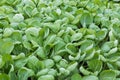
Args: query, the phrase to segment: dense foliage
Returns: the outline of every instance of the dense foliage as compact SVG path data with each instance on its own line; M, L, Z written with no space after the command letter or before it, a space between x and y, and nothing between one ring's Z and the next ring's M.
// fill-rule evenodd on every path
M0 0L0 80L120 80L120 23L120 5L119 0L62 0Z

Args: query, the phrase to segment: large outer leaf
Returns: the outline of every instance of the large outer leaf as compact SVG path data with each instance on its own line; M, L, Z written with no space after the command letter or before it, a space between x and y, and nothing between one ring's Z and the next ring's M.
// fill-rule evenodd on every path
M9 76L6 74L0 74L0 80L10 80Z
M29 77L34 75L34 71L30 69L23 67L20 69L19 68L18 75L18 80L27 80L28 78Z
M101 72L100 75L100 80L115 80L116 78L116 73L114 71L110 70L105 70Z
M14 47L14 45L12 41L8 39L8 41L3 41L1 38L0 41L0 45L1 43L0 48L0 53L3 54L10 54L12 51Z

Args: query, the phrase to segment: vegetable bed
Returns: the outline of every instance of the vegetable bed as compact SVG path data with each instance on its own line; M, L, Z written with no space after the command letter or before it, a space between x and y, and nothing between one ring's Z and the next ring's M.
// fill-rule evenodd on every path
M1 0L0 3L0 80L120 80L120 22L120 0Z

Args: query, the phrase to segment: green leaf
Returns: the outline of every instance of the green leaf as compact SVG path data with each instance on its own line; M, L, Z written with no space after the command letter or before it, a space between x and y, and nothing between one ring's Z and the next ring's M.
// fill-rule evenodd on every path
M23 45L26 49L30 50L32 47L32 45L27 41L23 41Z
M54 61L51 59L48 59L44 60L44 63L46 68L50 68L54 66Z
M14 66L12 64L10 70L8 74L10 78L10 80L14 80L18 79L16 74L14 70Z
M112 28L112 31L115 36L119 38L120 38L120 30L119 26L114 25Z
M0 79L3 80L10 80L9 76L6 74L1 74L0 72Z
M37 37L39 34L39 30L41 30L35 27L31 27L27 29L26 28L25 34L26 32L26 36L28 37L29 40L30 35Z
M43 46L47 47L45 46L52 44L54 41L56 37L55 33L54 35L49 35L47 39L46 39L44 43L45 45Z
M76 73L72 75L71 80L82 80L82 78L80 74Z
M85 69L82 65L79 69L82 74L85 75L90 75L91 72L86 69Z
M75 46L71 43L69 43L65 46L67 47L65 47L69 54L74 55L78 54L77 53L77 50Z
M46 55L43 47L39 47L36 51L36 53L40 58L45 59L46 57Z
M65 12L65 16L69 18L70 21L74 20L74 16L71 14L67 12Z
M20 69L19 68L18 75L18 80L27 80L28 78L29 77L34 75L34 71L30 69L23 67Z
M15 14L15 16L13 16L13 20L16 22L22 22L24 20L24 16L21 14Z
M102 69L102 65L103 66L101 61L99 60L90 60L89 62L88 60L88 65L89 69L90 69L95 72L98 71L99 73Z
M31 17L32 15L32 13L31 13L33 9L33 7L28 5L26 5L23 9L28 16Z
M36 56L29 56L27 65L28 67L29 68L33 70L35 71L33 72L38 72L40 70L44 68L44 66L43 62L39 60Z
M50 69L48 73L48 75L58 76L57 75L57 70L53 69Z
M73 41L77 41L81 39L83 35L81 34L83 33L76 33L72 35L71 38L72 43Z
M20 31L15 30L17 31L13 31L12 35L10 36L14 42L15 43L21 43L22 41L22 32Z
M93 48L93 43L95 43L91 40L84 40L81 44L81 46L80 50L81 48L81 52L83 52L87 50L89 50Z
M60 29L60 23L62 22L57 22L57 20L54 24L52 23L44 23L43 25L48 27L49 28L55 33L57 33Z
M17 69L21 69L20 68L25 66L27 64L28 60L29 59L23 58L16 60L15 62L15 66Z
M5 62L3 59L1 55L0 56L0 68L2 68L4 66Z
M37 77L38 76L46 75L48 73L49 69L47 68L41 70L37 73Z
M86 54L85 59L85 60L89 60L93 58L95 54L95 49L93 48L88 50L83 54ZM87 47L87 49L88 49L88 48Z
M95 31L99 31L100 29L98 26L93 23L91 24L90 24L89 28L95 30Z
M86 26L91 24L93 22L93 18L91 14L89 13L83 13L80 19L80 23L81 23L83 27L87 27Z
M13 32L13 29L11 28L5 28L3 36L6 37L11 36Z
M39 13L37 9L38 8L34 8L32 11L31 15L34 16L38 14Z
M10 1L7 1L5 2L12 5L13 4L15 0L8 0Z
M53 58L55 62L59 62L62 58L61 56L57 55L53 57Z
M101 72L100 75L100 80L115 80L116 78L116 73L114 71L110 70L105 70Z
M7 41L0 40L0 45L1 43L0 49L0 53L3 54L10 54L14 48L14 46L13 42L9 40Z
M79 51L75 57L70 55L69 56L69 60L73 60L74 61L75 60L79 60L80 59L80 55L81 51Z
M107 29L103 29L99 31L96 33L96 36L97 40L102 40L106 37L107 33Z
M84 76L82 80L99 80L98 77L97 77L93 75L88 75L90 76Z
M68 61L64 59L62 59L59 63L60 66L64 68L68 67Z
M55 43L56 43L54 48L56 53L57 52L60 51L58 50L64 49L64 48L66 44L63 40L62 38L56 37Z
M72 71L77 67L78 63L76 62L74 63L72 63L68 65L67 70Z
M108 52L114 45L113 42L106 42L101 46L101 50L104 52Z
M55 76L49 75L45 75L41 76L37 79L40 80L55 80L54 77Z

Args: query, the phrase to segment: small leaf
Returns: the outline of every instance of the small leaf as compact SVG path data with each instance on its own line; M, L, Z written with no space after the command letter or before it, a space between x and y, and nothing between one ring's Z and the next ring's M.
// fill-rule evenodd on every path
M54 66L54 61L51 59L48 59L44 60L44 63L46 68L50 68Z
M80 19L80 21L83 27L85 27L93 22L93 18L91 14L89 13L83 13Z
M89 75L91 72L87 70L86 70L82 65L79 69L82 74L85 75Z
M93 48L94 44L92 43L95 43L91 40L84 40L81 44L81 48L80 46L81 52L87 51L86 50L88 47L88 50Z
M106 37L107 33L107 29L103 29L99 31L96 33L96 36L97 40L102 40Z
M44 68L44 64L41 60L40 62L39 59L35 56L29 56L27 65L28 67L29 68L35 71L36 72L37 72L42 69Z
M31 35L37 37L39 35L39 31L40 29L35 27L31 27L27 29L26 30L25 32L27 37L29 37Z
M5 28L3 36L6 37L10 36L13 32L13 29L11 28Z
M46 75L48 73L49 69L47 68L40 70L37 74L37 76Z
M92 59L93 58L95 53L95 49L93 48L92 48L88 50L83 54L86 54L85 59L86 60Z
M44 41L45 46L44 44L45 48L48 44L49 45L54 42L54 41L56 37L56 35L49 35L45 42Z
M83 35L81 34L83 33L75 33L77 34L73 34L71 37L71 41L74 42L72 41L77 41L81 39Z
M120 30L119 26L114 25L112 28L112 31L115 36L119 38L120 38Z
M57 74L57 70L53 69L51 69L48 71L48 75L51 75L56 76Z
M13 20L16 22L20 22L24 20L24 16L21 14L15 14L15 16L13 16Z
M31 13L33 9L33 7L28 5L23 8L23 9L28 16L31 17L32 15L32 13Z
M72 71L77 67L78 63L77 62L69 64L67 70Z
M53 58L55 62L59 62L62 58L61 56L57 55L53 57Z
M43 47L39 47L36 51L36 53L40 58L45 59L46 57L46 55Z
M77 50L75 46L71 43L69 43L65 46L67 47L65 47L69 54L74 55L78 54L77 53Z
M21 42L22 42L22 32L17 30L15 32L14 30L11 36L10 36L14 42L14 43Z

